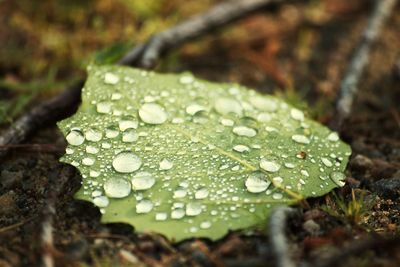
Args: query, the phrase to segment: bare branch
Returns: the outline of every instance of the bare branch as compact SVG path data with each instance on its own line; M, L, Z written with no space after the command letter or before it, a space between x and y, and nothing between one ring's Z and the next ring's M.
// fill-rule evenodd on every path
M383 25L393 9L397 1L398 0L376 0L376 4L370 18L367 26L361 38L349 65L348 69L342 82L340 87L340 91L336 107L338 117L333 128L340 129L344 120L350 115L353 101L358 89L360 79L366 66L368 65L370 52L372 44L375 42L381 31Z

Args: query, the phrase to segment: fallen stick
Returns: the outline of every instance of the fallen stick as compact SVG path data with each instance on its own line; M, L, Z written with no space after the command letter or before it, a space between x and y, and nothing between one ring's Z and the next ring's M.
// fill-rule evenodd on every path
M340 130L344 120L350 115L353 102L358 90L360 79L365 69L369 62L371 47L378 37L385 22L396 4L397 0L377 0L373 11L369 19L368 24L361 38L349 65L345 75L341 83L339 95L336 104L336 110L337 116L332 126L336 130Z
M118 64L151 68L163 53L186 42L204 35L218 28L235 21L252 13L273 2L279 2L283 0L230 0L232 1L223 2L213 7L204 13L191 18L173 27L153 36L147 43L138 45L119 61ZM10 150L8 146L22 143L32 134L36 132L40 129L68 116L75 112L80 102L81 91L84 81L82 80L73 85L66 88L63 92L33 108L14 122L9 128L4 131L0 137L0 147L6 148L0 151L0 158L4 157Z

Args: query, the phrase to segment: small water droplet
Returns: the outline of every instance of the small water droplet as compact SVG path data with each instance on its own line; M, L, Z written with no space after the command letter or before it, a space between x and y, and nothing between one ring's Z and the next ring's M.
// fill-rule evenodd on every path
M100 174L100 172L92 170L91 170L89 174L90 177L98 177Z
M146 190L151 188L155 183L155 179L153 175L147 172L140 172L136 174L135 174L131 180L133 190Z
M281 193L276 192L272 194L272 198L276 200L279 200L283 198L283 194Z
M327 167L332 167L333 165L333 164L328 158L322 157L324 158L321 158L322 163Z
M225 126L232 126L234 125L234 121L229 119L222 118L220 121L221 124Z
M162 170L168 170L172 168L173 166L173 162L168 160L169 159L163 159L159 164L159 169Z
M153 208L153 203L150 201L152 200L144 199L140 201L136 204L136 212L142 214L142 213L146 213L150 212Z
M151 124L160 124L164 123L167 119L167 114L164 108L157 104L153 103L146 103L141 106L139 110L139 115L142 120L146 123Z
M82 164L88 166L90 166L94 164L95 160L95 159L90 157L86 157L82 159Z
M103 208L108 206L109 204L109 199L105 196L98 196L93 199L93 204L97 206L98 207Z
M135 129L127 129L127 130L123 132L122 139L123 142L134 142L138 140L138 134L137 134Z
M205 187L198 189L195 194L195 199L204 199L208 197L209 193L208 189Z
M244 126L237 126L233 128L233 133L237 134L235 135L250 137L254 137L257 133L255 129Z
M173 198L182 198L186 196L187 194L187 189L181 186L180 186L174 191L173 196Z
M345 185L345 181L344 181L346 177L343 173L339 172L332 172L330 175L330 177L337 185L341 187Z
M252 193L259 193L264 191L270 186L271 182L267 180L264 174L260 172L256 172L249 175L245 182L245 185L248 191Z
M293 135L292 138L292 140L298 143L307 144L311 143L310 142L310 139L307 137L303 135Z
M207 108L201 105L196 104L192 104L186 107L186 113L188 113L188 114L193 116L194 115L199 112L206 111L207 109Z
M129 151L124 151L122 152L121 152L115 156L112 162L112 165L117 172L124 173L129 173L133 172L137 170L141 167L142 163L141 159L135 154Z
M179 78L179 82L182 84L189 84L193 83L194 79L193 76L185 75L184 75Z
M181 208L176 208L178 209L174 209L171 213L171 218L174 219L180 219L184 217L185 215L185 211Z
M200 227L202 229L209 229L211 226L211 222L207 221L203 221L205 222L201 222Z
M125 116L118 122L119 128L122 131L124 131L131 128L136 129L138 126L138 121L132 116Z
M131 191L131 186L130 182L124 179L118 178L110 178L105 182L103 186L105 193L108 197L117 198L122 198L128 196Z
M279 164L274 161L266 160L267 159L262 159L260 162L260 167L265 170L269 172L275 172L279 171L280 167L281 167L280 164Z
M158 212L160 213L156 213L155 218L156 221L164 221L168 218L168 214L164 212Z
M329 141L335 142L339 140L339 136L338 133L334 132L333 132L329 134L327 138Z
M109 114L111 112L111 108L112 106L110 102L104 101L105 102L101 102L97 103L96 108L97 112L103 114Z
M261 113L257 115L257 120L260 122L269 122L272 118L270 114L268 113Z
M295 120L302 121L304 120L304 114L301 110L293 108L294 109L291 109L290 113L291 117Z
M66 151L66 154L73 154L74 153L74 149L70 148L67 147L65 151Z
M233 147L233 151L234 150L241 153L250 151L250 148L244 145L236 145Z
M123 96L119 93L112 93L111 98L111 100L120 100L122 97Z
M96 129L92 128L89 128L89 129L85 131L85 138L89 141L93 142L97 142L101 140L102 138L102 133Z
M86 147L86 152L90 154L97 154L99 150L98 148L94 146L89 145L87 146Z
M118 83L119 81L119 77L116 75L112 73L108 72L106 72L104 77L104 81L106 84L110 84L113 85Z
M276 101L269 99L265 97L259 96L254 96L249 99L250 103L256 108L263 111L274 112L278 107Z
M189 216L195 216L199 215L202 211L202 208L201 203L193 202L186 204L186 215Z
M236 100L232 98L228 98L222 97L216 100L214 104L214 107L217 112L223 115L226 115L230 113L234 113L240 116L242 116L243 112L243 108L240 103Z
M118 136L119 134L119 133L118 129L114 126L110 126L105 129L105 136L108 138L114 138Z
M79 146L80 145L84 142L85 138L82 132L78 129L72 129L68 134L66 137L67 142L71 145L75 146Z

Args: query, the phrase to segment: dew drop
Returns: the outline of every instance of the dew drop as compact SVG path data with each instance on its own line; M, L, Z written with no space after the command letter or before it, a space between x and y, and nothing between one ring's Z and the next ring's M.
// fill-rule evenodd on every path
M179 78L179 82L182 84L189 84L193 83L194 79L192 76L186 75L184 75Z
M329 141L335 142L339 140L339 136L338 133L334 132L333 132L329 134L327 138Z
M146 123L151 124L160 124L164 123L167 119L167 114L164 108L157 104L153 103L146 103L141 106L139 110L139 115L142 120Z
M283 194L281 193L276 192L272 194L272 198L276 200L279 200L283 198Z
M255 129L244 126L237 126L233 128L233 133L237 134L235 135L250 137L254 137L257 133Z
M122 97L123 96L119 93L113 93L111 96L111 100L120 100Z
M173 196L173 198L182 198L186 196L187 194L187 189L181 186L180 186L174 191Z
M344 179L346 178L344 174L340 172L332 172L330 175L330 177L337 185L341 187L345 185L345 183Z
M90 154L96 154L100 151L99 150L98 148L94 146L89 145L87 146L86 147L86 152Z
M263 111L274 112L278 107L276 102L267 98L259 96L254 96L249 99L250 103L256 108Z
M178 209L174 209L171 213L171 218L174 219L180 219L184 217L185 215L185 211L181 208L176 208Z
M111 111L111 107L112 107L110 102L99 102L98 104L97 102L96 109L98 113L106 114L109 114Z
M249 175L245 182L245 185L248 191L252 193L259 193L264 191L268 188L271 183L271 182L265 179L265 175L260 172L256 172Z
M322 163L327 167L332 167L333 165L333 164L328 158L322 157L324 158L321 158Z
M109 204L109 199L105 196L98 196L93 199L93 204L97 206L98 207L103 208L108 206Z
M200 227L202 229L209 229L211 226L211 222L207 221L203 221L205 222L201 222Z
M220 121L221 124L225 126L232 126L234 125L234 121L229 119L222 118Z
M217 112L223 115L229 114L230 113L234 113L240 116L242 116L243 112L243 108L240 103L236 100L231 98L226 98L222 97L217 99L214 104L214 107Z
M110 126L105 129L105 136L108 138L114 138L118 136L119 134L119 132L117 128L113 126Z
M199 215L202 211L202 208L201 203L199 203L191 202L186 205L186 215L189 216L195 216Z
M131 128L136 129L138 126L138 121L132 116L125 116L120 120L118 124L121 131L124 131Z
M118 83L119 81L119 77L116 75L112 73L108 72L106 72L104 78L104 82L107 84L111 84L113 85Z
M105 182L103 186L105 193L108 197L117 198L122 198L128 196L131 191L131 184L127 180L119 178L111 178Z
M95 161L96 160L90 157L86 157L82 159L82 164L86 166L90 166L94 164Z
M150 212L153 208L153 204L150 200L146 199L144 199L140 201L136 204L136 212L139 213L146 213Z
M304 119L304 114L301 110L293 108L292 110L291 108L290 114L292 118L292 119L300 121L303 121Z
M310 143L310 139L307 137L303 135L293 135L292 138L292 140L298 143L304 144L308 144Z
M201 105L196 104L192 104L186 107L186 113L188 113L188 114L193 116L194 115L199 112L205 111L207 110L206 107L205 107Z
M158 212L160 213L156 213L155 218L156 221L164 221L168 218L168 214L164 212Z
M68 134L66 137L67 142L71 145L75 146L79 146L80 145L84 142L85 138L83 134L80 130L76 129L72 129Z
M275 161L271 161L264 159L263 158L260 162L260 167L266 171L271 172L275 172L279 171L280 167L281 167L280 164L276 163Z
M115 156L112 162L112 165L117 172L124 173L129 173L133 172L137 170L141 167L142 163L141 159L135 154L129 151L124 151L122 152L121 152Z
M123 142L134 142L138 140L138 133L137 135L136 130L132 129L127 129L127 130L123 132L122 139Z
M233 151L234 150L241 153L250 151L250 148L244 145L237 145L233 147Z
M93 142L97 142L101 140L102 138L102 133L99 131L93 128L91 128L86 131L85 132L85 138L89 141Z
M204 199L208 197L209 193L208 189L204 187L199 189L198 189L195 194L195 199Z
M268 113L261 113L257 115L257 120L260 122L269 122L272 118L270 114Z
M163 159L159 164L159 169L162 170L168 170L172 168L173 166L173 162L172 162L167 159Z
M146 190L151 188L155 183L155 179L153 175L147 172L140 172L136 174L135 174L131 180L133 190Z

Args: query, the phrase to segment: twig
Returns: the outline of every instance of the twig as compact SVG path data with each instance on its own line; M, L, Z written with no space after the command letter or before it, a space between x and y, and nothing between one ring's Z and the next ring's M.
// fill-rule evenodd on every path
M330 267L341 266L349 258L353 256L357 256L370 250L381 250L386 252L391 250L396 252L400 246L400 237L384 238L376 235L375 238L369 238L362 240L358 240L351 244L347 247L340 250L340 252L335 254L328 259L324 261L317 260L321 263L311 266L324 267Z
M276 266L281 267L296 267L295 263L291 259L288 246L288 243L285 232L287 228L287 220L295 215L297 211L293 208L282 206L274 209L271 214L269 222L269 229L270 243L271 243L274 255L276 258Z
M138 45L124 56L117 64L124 65L152 67L161 54L188 41L206 34L222 26L239 19L271 3L283 0L231 0L217 5L204 13L191 18L178 25L157 34L146 43ZM4 147L8 145L19 144L26 140L29 136L40 129L68 116L75 111L80 101L81 88L82 88L84 81L82 80L71 86L66 88L63 92L49 100L40 104L21 117L9 128L0 136L0 146ZM9 151L9 149L0 150L0 158L4 157Z
M239 19L257 10L270 3L282 1L283 0L247 0L243 1L239 0L231 0L219 4L202 14L195 16L188 20L153 36L148 42L135 48L124 57L119 63L122 64L129 65L134 64L144 68L152 68L163 52L164 52L180 45L188 41L204 35L212 30L217 29L231 22Z
M351 112L353 101L358 89L360 79L367 64L368 66L371 47L376 40L380 33L383 25L389 16L397 1L398 0L376 0L376 4L368 22L368 24L362 36L356 49L344 78L341 83L339 95L336 106L337 114L338 116L333 126L336 130L340 129L343 122L349 115Z

